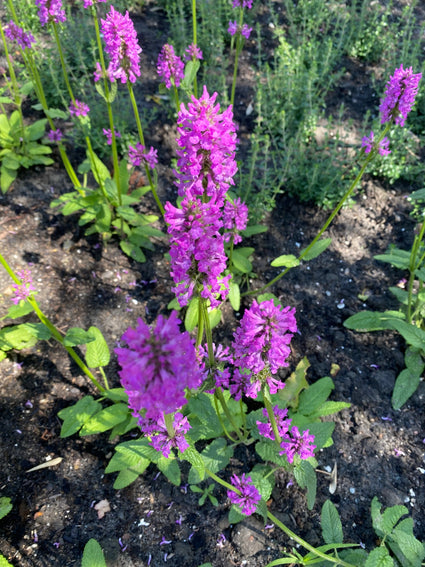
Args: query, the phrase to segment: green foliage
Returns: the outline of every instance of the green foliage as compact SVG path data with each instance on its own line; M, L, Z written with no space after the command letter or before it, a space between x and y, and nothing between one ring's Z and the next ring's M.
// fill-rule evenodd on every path
M46 155L51 153L51 148L39 142L44 135L47 119L38 120L29 126L24 125L22 115L20 110L14 110L9 117L3 111L0 115L0 187L4 194L9 188L18 175L18 170L22 167L27 169L37 164L47 165L52 164L53 160Z
M8 514L12 509L11 499L7 497L0 497L0 520Z
M81 567L106 567L106 564L103 552L98 542L94 539L90 539L85 545L83 554Z

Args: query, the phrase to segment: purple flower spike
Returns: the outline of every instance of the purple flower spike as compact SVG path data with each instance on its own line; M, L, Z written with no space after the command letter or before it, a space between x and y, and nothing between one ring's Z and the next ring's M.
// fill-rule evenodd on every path
M111 129L107 129L103 128L103 134L106 136L107 140L107 145L112 145L112 133ZM115 131L115 137L117 138L121 138L121 135L119 131Z
M232 7L234 8L241 7L250 9L252 8L253 0L233 0L233 4Z
M253 485L250 477L245 477L245 473L239 478L235 473L231 478L232 485L240 492L240 494L231 490L227 491L228 499L234 504L240 506L242 513L247 516L251 515L256 511L258 502L261 500L261 496L255 486Z
M35 38L30 32L26 32L11 20L5 29L5 35L8 39L12 41L16 41L22 49L31 48L35 42Z
M129 160L131 164L135 167L139 167L142 163L148 165L153 170L158 162L157 155L157 150L152 147L150 149L147 153L145 147L141 143L137 143L135 148L130 145L129 148Z
M272 299L258 304L255 299L250 309L246 310L240 324L239 328L234 334L235 365L249 370L256 374L269 367L271 373L275 374L281 366L288 366L286 360L290 353L289 345L293 335L297 330L297 326L295 318L295 308L275 306Z
M362 147L365 147L365 153L368 154L371 152L375 145L374 138L374 133L375 132L371 131L370 135L362 138ZM389 139L386 137L379 142L378 153L383 156L389 155L391 152L389 149Z
M412 109L418 89L418 84L422 77L422 73L413 74L412 67L404 70L402 64L398 70L397 68L387 84L385 94L380 106L381 120L381 124L389 122L394 118L396 124L403 126L408 114Z
M16 296L10 299L15 305L19 304L21 300L26 300L32 293L35 289L32 284L31 272L28 270L17 271L18 278L19 277L23 283L19 284L13 284L13 289Z
M87 115L90 110L89 106L85 103L81 102L76 99L75 102L71 102L69 107L69 111L71 115L72 116L79 117L79 116L83 117Z
M238 25L236 21L229 21L228 32L231 36L233 36L237 33L238 29Z
M142 432L151 437L150 445L156 450L162 453L165 458L169 457L172 448L176 448L182 453L189 447L189 443L185 440L185 435L191 427L186 416L185 418L181 413L177 412L174 416L173 421L173 433L172 437L167 430L163 414L156 419L146 419L139 417L139 424Z
M251 29L247 24L244 24L241 29L241 35L243 36L247 39L249 39L250 35L252 31L252 27Z
M59 129L55 129L57 130L50 130L47 135L48 139L52 142L59 142L63 138L63 134L61 130Z
M203 59L203 55L201 50L196 44L192 43L193 44L189 45L185 52L185 53L184 57L186 61L190 60L194 60L196 59L201 60Z
M291 424L291 419L287 418L288 411L286 409L282 410L277 405L273 407L273 411L279 435L281 437L285 436L288 432ZM271 424L269 419L267 423L259 421L256 422L260 435L261 435L272 440L276 439L275 438ZM267 410L264 407L263 411L263 415L268 418L269 418Z
M281 447L283 450L279 452L280 456L285 454L290 464L293 462L295 454L298 454L301 459L305 459L314 456L314 450L317 446L313 445L314 439L314 435L309 434L309 430L305 431L301 434L295 425L288 434L282 435Z
M50 22L54 22L57 23L66 21L66 15L62 5L62 0L35 0L35 4L39 7L38 14L40 21L41 25L43 26Z
M129 398L129 406L137 418L141 409L146 409L146 418L152 418L157 419L160 413L172 413L186 403L184 388L196 388L200 383L202 374L197 361L195 348L188 332L180 332L179 326L180 322L174 310L168 320L160 315L157 320L156 326L152 329L139 318L136 330L129 328L121 338L129 346L115 349L119 363L122 369L119 373L122 384Z
M119 78L123 84L128 80L133 84L140 75L139 56L142 50L138 44L137 33L127 11L124 16L117 12L112 5L110 11L107 15L106 19L101 21L105 44L105 49L110 58L109 75L112 82Z
M162 48L158 56L157 71L159 76L164 80L165 84L168 89L174 85L178 88L184 77L184 64L180 57L177 56L172 45L166 44Z
M248 220L248 208L246 204L242 202L240 198L237 198L234 202L226 201L224 209L224 228L230 231L224 234L224 239L228 243L233 235L233 243L237 244L242 241L242 237L238 233L246 228Z
M84 8L88 8L92 6L93 4L102 2L106 2L108 0L83 0L83 2Z

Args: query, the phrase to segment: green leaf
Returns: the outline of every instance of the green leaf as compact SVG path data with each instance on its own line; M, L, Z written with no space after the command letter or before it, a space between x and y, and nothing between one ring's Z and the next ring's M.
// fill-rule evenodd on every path
M306 379L306 374L310 364L306 356L298 364L295 370L285 382L285 388L279 391L277 395L279 400L282 400L286 406L297 407L298 405L299 396L302 390L309 387L308 383Z
M408 304L408 298L409 294L407 290L401 289L398 287L394 286L389 288L389 290L397 299L401 304L406 305Z
M177 299L178 298L174 298L168 303L167 308L170 310L175 310L180 311L181 309L181 307Z
M108 169L92 150L92 152L87 151L87 156L90 163L91 169L97 183L100 185L107 179L111 179L111 176Z
M302 260L307 261L314 259L327 249L330 244L331 244L332 240L331 238L324 238L326 239L319 240L315 243L309 251L303 256L304 251L300 252L300 259L303 255Z
M378 547L373 550L369 555L365 564L365 567L394 567L394 561L389 555L388 551L386 547Z
M38 340L49 340L52 335L49 329L42 323L24 323L23 325L28 332Z
M0 186L2 193L6 193L17 176L17 171L13 169L8 168L2 164L1 168L0 169Z
M298 266L300 262L298 258L297 258L293 255L281 255L273 260L271 263L272 268L273 267L286 267L290 268Z
M279 466L286 468L288 467L288 463L286 457L280 456L277 449L275 444L271 442L264 441L256 442L255 449L258 455L266 462L270 462L274 463Z
M101 367L108 365L110 361L110 353L109 348L100 330L96 327L93 326L88 329L88 333L93 337L94 337L94 341L87 344L86 356L85 357L87 364L90 368L94 368Z
M240 233L245 237L250 237L250 236L266 232L268 229L268 227L263 225L253 225L249 226Z
M321 511L321 520L322 536L325 542L329 544L334 543L343 543L343 537L342 524L337 510L334 504L330 500L326 500Z
M0 349L6 351L13 349L20 350L34 346L37 342L37 339L24 324L5 327L0 330Z
M26 128L27 133L28 132L30 141L34 141L40 139L44 134L47 121L47 119L40 119L35 122Z
M184 451L184 453L179 455L182 460L187 460L192 466L192 467L189 473L189 478L190 480L192 473L192 476L197 478L199 482L205 479L205 460L194 447L190 446ZM192 481L189 480L189 483Z
M95 414L87 420L85 422L80 432L81 436L97 434L111 429L116 425L122 422L128 417L129 409L127 405L122 403L118 403L103 409Z
M2 161L3 166L9 169L16 170L18 170L21 166L21 165L20 161L14 158L13 153L12 155L4 157Z
M388 321L389 328L393 329L397 331L401 334L408 344L418 349L425 350L425 331L419 328L414 325L398 319L392 319Z
M363 332L378 331L392 328L390 325L392 321L398 317L400 319L404 316L400 313L388 311L384 312L362 311L350 317L342 324L349 329Z
M13 104L13 100L8 97L4 96L0 96L0 104Z
M410 251L400 250L402 249L392 248L388 253L374 256L374 259L388 263L392 265L397 268L402 269L408 270L410 262Z
M181 474L178 462L176 459L171 458L166 458L161 455L158 459L157 464L158 469L165 475L170 482L176 486L180 486L181 482Z
M275 482L275 478L273 474L270 474L272 470L270 466L262 464L256 464L249 474L250 478L251 476L252 481L259 492L262 498L265 502L269 499L272 493L274 486Z
M213 309L209 309L208 312L208 316L211 330L212 329L213 329L220 323L221 319L221 311L218 307Z
M406 531L398 527L392 531L390 547L393 548L391 544L392 542L396 543L400 551L407 560L409 567L420 567L425 556L425 549L422 543L414 537L413 533L406 533ZM392 550L396 552L396 548ZM396 556L400 556L398 552Z
M420 374L415 370L406 368L398 375L395 383L391 401L394 409L399 410L404 404L414 393L417 389L420 383L421 372Z
M11 499L8 497L0 497L0 520L4 517L11 511L13 507L11 503Z
M3 320L8 318L12 319L16 319L26 315L33 311L33 307L26 301L20 300L19 304L11 306L5 316L0 319Z
M124 253L136 261L140 263L146 262L146 257L140 247L128 241L121 241L120 246Z
M234 310L235 311L239 311L240 305L240 300L241 298L240 293L240 289L238 284L232 280L230 280L229 285L229 300L231 305Z
M327 445L328 441L332 436L333 432L335 428L335 423L330 421L325 422L320 422L308 423L298 426L301 431L309 430L309 434L314 435L314 443L313 443L316 447L315 452ZM293 419L293 424L297 426L297 418L299 414L296 414Z
M190 301L187 309L184 322L186 331L192 332L198 324L199 320L199 297L193 297Z
M341 402L327 401L316 409L317 410L309 414L308 418L314 420L324 416L331 415L340 411L347 408L351 407L351 404L346 402Z
M74 347L74 346L86 344L94 341L96 339L90 333L78 327L74 327L69 329L66 334L64 338L64 345L70 347Z
M45 111L46 115L52 119L61 119L66 120L68 117L68 112L62 111L64 110L51 108Z
M113 486L114 490L119 490L127 487L138 478L143 471L140 472L136 470L130 468L126 469L120 471L115 480ZM150 461L147 461L149 466Z
M334 383L330 377L325 377L318 380L318 381L311 385L301 393L298 408L299 412L307 416L316 411L327 399L334 388Z
M240 249L233 249L232 260L234 267L238 270L243 273L249 274L252 270L252 264L245 255L241 253Z
M13 567L13 565L7 561L7 560L1 553L0 556L0 567Z
M225 439L221 437L216 439L211 443L202 451L201 456L203 463L203 473L206 467L208 469L214 473L224 469L230 461L230 459L233 455L233 450L227 443ZM198 466L193 466L189 472L188 481L191 484L196 484L202 481L203 479L199 473ZM186 451L185 451L182 458L186 458Z
M190 60L186 63L184 73L184 88L190 88L196 76L200 66L200 62L196 59L197 60Z
M381 510L382 505L379 501L377 497L374 497L371 504L371 512L373 527L379 537L383 537L389 535L402 516L408 514L408 511L406 507L400 505L391 507L386 509L382 515Z
M71 436L79 430L95 413L99 412L102 408L101 404L97 401L94 400L92 396L85 396L75 404L58 412L58 417L63 420L60 436L63 438Z
M82 559L82 567L107 567L102 549L98 542L94 539L90 539L85 546Z
M317 488L317 479L316 474L314 469L308 461L304 460L298 465L294 469L294 476L301 488L307 488L307 506L309 510L312 510L315 501Z

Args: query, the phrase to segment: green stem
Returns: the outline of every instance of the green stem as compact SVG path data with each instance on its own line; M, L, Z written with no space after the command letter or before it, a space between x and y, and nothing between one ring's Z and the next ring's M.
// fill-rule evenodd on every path
M163 414L168 436L172 439L173 437L174 439L175 433L173 423L173 415L172 413L168 414L165 413Z
M14 102L17 107L19 114L19 118L20 120L23 144L25 139L25 129L23 116L22 109L22 100L12 61L11 61L7 46L6 38L3 31L3 29L0 25L0 31L7 61L9 73L11 80L13 94L14 98Z
M425 233L425 220L422 225L418 235L415 237L410 256L409 265L409 273L408 296L407 322L412 323L412 310L413 288L414 283L415 279L415 271L420 264L422 260L417 261L418 252Z
M265 385L262 389L264 403L268 414L276 442L280 449L281 438L279 434L277 426L273 409L271 404L269 392Z
M173 86L174 96L177 113L179 113L180 107L178 91L178 90L174 83Z
M54 339L62 345L80 368L88 377L100 392L105 392L105 389L97 380L86 365L73 349L74 348L64 345L64 338L56 327L41 310L36 300L32 297L28 297L27 300L33 308L39 319L50 331ZM0 262L14 282L19 285L22 285L22 282L16 275L2 255L0 253Z
M214 396L216 396L220 402L220 403L225 414L232 426L240 442L244 442L245 440L241 434L239 428L234 421L233 417L227 405L222 391L220 387L217 387L215 390Z
M192 12L193 34L193 42L196 47L197 45L197 25L196 4L196 0L192 0ZM195 74L193 86L194 88L194 95L196 99L197 97L197 78ZM176 110L179 111L179 108Z
M286 526L275 516L271 512L267 511L267 517L283 531L287 535L292 539L303 547L310 552L327 561L335 564L342 567L356 567L356 566L346 562L341 559L330 556L318 550L304 540L299 536L293 532Z
M132 105L133 111L136 121L140 143L145 146L143 131L138 110L137 105L131 83L127 81L128 88ZM145 169L146 173L152 193L159 209L162 215L164 216L165 212L164 208L158 196L155 185L153 182L151 174L149 168L147 164L145 164Z
M230 105L233 107L234 104L235 92L237 78L238 62L239 56L241 49L241 44L242 42L240 33L239 32L236 41L235 59L233 77L231 94Z
M298 259L301 261L309 252L327 229L344 204L357 186L365 172L369 164L375 155L375 150L368 155L359 172L335 208L329 216L320 230L309 246L302 251ZM289 266L269 282L259 289L245 292L240 295L245 296L261 293L281 279L291 268ZM377 143L383 139L391 127L391 123L389 123L379 137Z
M56 24L53 20L52 25L60 59L62 70L63 75L67 88L70 98L75 105L75 98L69 80L66 67L65 60L60 40Z

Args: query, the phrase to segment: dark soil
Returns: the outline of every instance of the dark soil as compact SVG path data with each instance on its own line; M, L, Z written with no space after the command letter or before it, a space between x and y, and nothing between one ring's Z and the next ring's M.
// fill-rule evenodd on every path
M61 439L58 413L88 393L97 394L86 378L57 344L41 342L31 349L14 353L0 365L0 494L11 498L14 510L0 522L0 550L16 567L79 566L85 543L94 536L104 549L108 566L152 566L195 567L209 561L215 567L262 566L281 556L282 549L292 544L277 527L267 526L256 516L232 527L227 520L229 505L224 489L214 489L220 506L198 506L198 497L184 484L177 489L152 467L126 490L113 490L114 475L103 474L118 439L109 440L107 435ZM405 196L413 188L400 186L386 187L367 177L354 206L342 210L328 231L333 243L320 257L289 272L273 289L285 305L296 306L299 335L294 337L290 371L305 355L311 363L307 378L312 382L332 372L335 388L331 399L351 402L351 408L335 416L334 445L317 454L320 470L338 464L338 482L336 494L330 495L328 477L320 474L317 501L313 510L308 512L303 491L287 483L292 479L279 472L269 507L286 525L314 545L321 543L319 517L322 503L329 498L339 507L346 541L363 542L368 550L376 544L369 513L371 500L376 495L384 505L406 504L415 522L415 536L425 541L425 437L424 382L400 412L391 409L391 393L397 374L403 369L404 341L394 332L358 334L344 328L344 319L364 308L379 310L398 307L387 287L394 285L406 274L374 259L374 255L385 252L391 243L407 249L412 242L414 225ZM59 328L99 326L112 349L126 328L141 317L148 322L167 312L167 304L172 298L166 239L158 241L145 264L137 264L123 255L114 241L106 247L95 239L87 239L77 225L77 217L64 217L48 207L52 199L72 188L62 168L54 166L23 172L8 193L0 198L0 249L15 270L30 266L41 307ZM269 232L247 240L244 245L255 247L254 264L257 277L251 284L258 288L279 273L269 263L276 255L296 253L308 244L326 219L327 213L283 195L266 221ZM136 19L145 59L146 92L157 92L154 61L167 36L165 16L148 5ZM173 158L174 128L164 116L152 133L152 144L159 146L163 164ZM227 473L248 471L256 460L248 447L239 447ZM0 315L10 307L11 283L3 269L0 273ZM173 200L172 178L168 167L160 169L160 195ZM225 322L217 332L227 342L233 333L234 315L226 312ZM60 464L31 473L27 469L61 456ZM107 371L111 387L119 385L116 362L112 362ZM101 500L109 501L110 511L101 519L95 507ZM244 74L246 89L238 94L249 98L253 85ZM151 43L144 41L153 25L157 30ZM154 200L146 199L146 210L154 211ZM237 121L245 121L244 115L236 113Z

